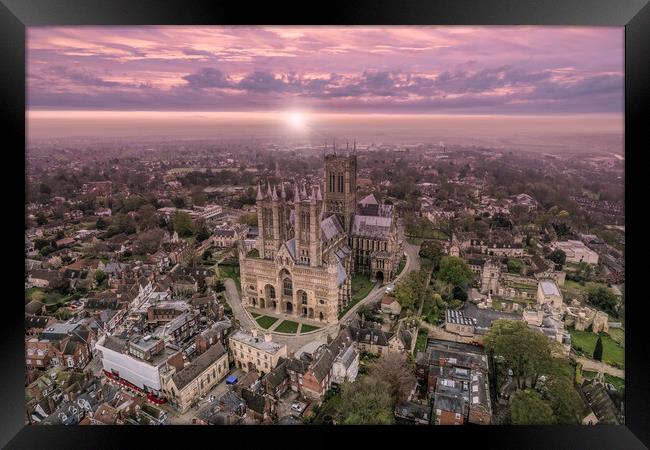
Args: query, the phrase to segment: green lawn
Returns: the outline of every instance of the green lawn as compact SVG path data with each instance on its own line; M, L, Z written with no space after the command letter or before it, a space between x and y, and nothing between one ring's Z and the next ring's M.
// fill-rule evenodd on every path
M609 383L613 385L616 389L620 391L625 385L625 380L611 375L606 373L604 375L604 379L606 383Z
M403 256L402 257L399 264L397 269L396 276L398 276L403 270L406 264L406 258L407 257Z
M603 362L612 365L617 365L622 368L624 367L625 352L624 348L620 345L607 334L601 333L600 335L602 339L603 347ZM582 352L587 358L592 358L593 353L598 336L592 332L582 331L578 331L571 329L570 331L573 348Z
M256 319L256 321L262 328L267 329L271 327L278 319L274 317L266 316L261 316Z
M433 239L442 240L448 240L449 238L449 236L441 230L437 229L434 229L432 233L432 237Z
M283 333L296 333L300 324L296 322L292 321L284 320L274 331L280 332Z
M583 370L582 373L583 378L589 379L593 379L597 374L597 372Z
M254 312L250 312L251 316L255 318L260 317L261 315L261 314Z
M351 288L351 298L349 302L343 309L339 314L339 319L361 300L367 296L374 286L370 279L368 275L358 274L352 275Z
M302 323L300 332L302 333L306 333L312 331L320 329L320 327L307 324L303 324Z
M419 329L417 337L414 352L417 356L417 353L421 351L424 352L426 349L427 340L428 336L428 331L425 329Z
M42 288L36 287L31 287L33 288L25 289L25 302L27 303L33 300L36 300L43 301L46 295L44 292Z
M620 345L625 348L625 333L624 329L620 328L610 328L608 332L609 336Z
M241 292L241 285L239 267L238 265L223 264L223 263L219 265L219 276L226 278L230 278L234 280L238 290Z

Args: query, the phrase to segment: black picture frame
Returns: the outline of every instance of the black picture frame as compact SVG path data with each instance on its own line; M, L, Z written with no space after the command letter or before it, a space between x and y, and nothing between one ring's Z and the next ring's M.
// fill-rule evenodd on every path
M650 110L650 7L647 0L484 0L480 1L448 0L428 3L423 1L345 1L280 5L270 2L255 4L251 2L108 0L0 0L0 77L2 89L0 108L6 166L2 178L7 214L2 222L5 240L5 292L0 359L2 374L0 386L0 445L7 448L132 448L138 445L156 448L169 446L230 445L244 447L334 445L339 446L418 445L417 440L429 445L486 445L501 448L643 448L650 444L650 403L647 372L650 367L644 337L647 319L643 312L643 244L642 226L643 194L632 183L643 183L643 153L648 151L647 127ZM167 24L263 24L286 25L298 24L349 25L357 24L414 25L572 25L625 27L625 130L627 235L632 244L626 251L627 282L626 329L626 426L476 427L311 427L138 427L30 427L24 425L24 335L20 280L25 275L14 260L25 257L20 237L23 222L15 212L24 207L24 195L25 107L25 28L31 26L58 25L162 25Z

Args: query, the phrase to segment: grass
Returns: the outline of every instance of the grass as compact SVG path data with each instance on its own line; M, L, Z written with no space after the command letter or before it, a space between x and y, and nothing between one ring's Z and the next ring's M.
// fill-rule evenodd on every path
M301 327L300 331L301 333L305 333L316 330L320 329L320 327L307 324L302 324Z
M27 303L33 300L36 300L43 301L46 296L46 295L42 288L36 287L31 287L33 288L25 289L25 302Z
M280 332L283 333L289 333L294 334L296 333L298 329L299 323L292 321L284 320L274 331Z
M625 352L624 348L620 345L607 334L601 333L603 348L603 354L602 361L610 365L615 365L622 368L624 367ZM570 331L573 348L585 354L587 358L592 358L598 335L587 331L578 331L571 329Z
M401 258L397 269L396 276L398 276L403 270L406 264L406 258L405 256L401 256L403 257Z
M597 372L584 370L583 369L582 374L583 378L589 379L593 379L597 374Z
M421 351L424 352L426 349L428 335L428 331L425 329L419 329L414 350L414 352L417 356L417 353Z
M610 383L611 384L619 391L625 386L625 380L621 378L613 376L609 374L605 373L604 375L604 379L606 383Z
M625 348L625 333L624 329L620 328L610 328L608 332L609 336L620 345Z
M409 244L414 245L421 245L424 241L424 239L420 238L406 237L406 240Z
M352 294L350 300L346 306L340 312L338 317L339 319L345 315L351 308L368 295L374 286L370 279L368 275L358 274L352 275L351 288L351 292Z
M278 319L278 318L267 316L262 316L257 318L256 319L256 323L257 321L258 325L265 329L267 329L271 327Z
M255 318L260 317L261 315L261 314L254 312L250 312L250 315Z
M239 272L239 266L221 263L218 267L219 269L219 276L226 278L230 278L234 280L236 285L239 292L241 292L241 284Z

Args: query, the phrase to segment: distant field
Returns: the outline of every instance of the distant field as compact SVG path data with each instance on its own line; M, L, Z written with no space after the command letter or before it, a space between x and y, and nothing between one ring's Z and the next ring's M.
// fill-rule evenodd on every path
M607 334L601 333L600 335L602 339L603 347L603 354L602 361L611 365L617 364L621 367L624 367L625 352L624 348L620 345ZM570 330L572 345L575 349L580 350L584 353L587 358L592 358L593 353L598 336L598 335L591 332L583 331Z
M302 323L300 332L302 333L306 333L312 331L320 329L320 327L307 324L303 324Z
M271 327L278 319L273 317L267 316L261 316L256 319L256 321L262 328L267 329Z
M283 333L296 333L298 329L299 323L292 321L285 320L273 331L275 331Z

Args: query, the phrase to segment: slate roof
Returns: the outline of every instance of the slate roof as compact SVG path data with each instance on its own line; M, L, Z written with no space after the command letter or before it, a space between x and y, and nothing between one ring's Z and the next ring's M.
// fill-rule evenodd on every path
M259 414L264 414L266 404L266 400L264 396L258 393L254 392L246 388L242 390L241 396L246 403L247 408L251 409Z
M45 316L25 316L25 326L26 330L33 329L31 328L41 329L45 328L48 322L52 318Z
M338 235L344 232L343 228L337 216L332 214L321 222L321 229L322 231L321 240L326 241L332 240L334 238Z
M582 390L586 398L589 405L598 419L599 423L620 425L615 405L602 385L595 383L584 382L582 386Z
M40 312L44 305L45 304L37 300L32 300L26 305L25 306L25 312L28 314L35 314L38 312Z
M290 254L295 261L296 258L296 247L295 238L292 238L285 243L288 250Z
M355 215L353 223L352 232L353 235L377 238L388 238L392 221L391 217L373 216Z
M445 411L462 414L464 413L464 400L460 394L453 395L441 393L436 393L434 396L434 404L433 409L439 409Z
M188 365L181 370L175 373L172 378L176 386L179 390L183 389L188 384L195 379L211 365L226 353L226 351L221 343L217 343L209 348Z
M362 343L384 346L388 346L389 340L393 337L393 333L383 331L379 329L371 328L364 328L349 326L348 329L351 337L354 341Z

